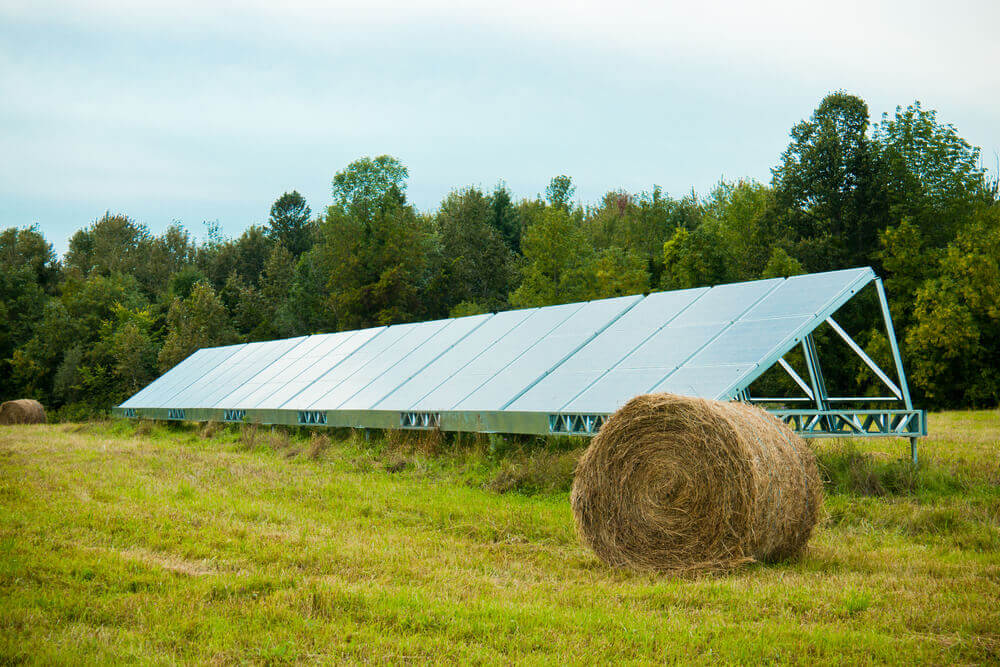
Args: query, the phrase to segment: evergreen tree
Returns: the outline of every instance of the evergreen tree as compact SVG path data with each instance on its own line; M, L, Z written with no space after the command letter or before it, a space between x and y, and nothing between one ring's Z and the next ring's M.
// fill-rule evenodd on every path
M314 240L314 230L310 221L311 211L302 195L296 191L285 193L275 201L271 208L266 233L273 241L282 245L293 255L297 257L310 248Z

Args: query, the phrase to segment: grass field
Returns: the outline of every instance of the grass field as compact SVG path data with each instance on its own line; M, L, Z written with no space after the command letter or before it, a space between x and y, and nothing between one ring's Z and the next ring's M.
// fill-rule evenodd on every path
M933 414L918 471L902 460L909 446L902 440L815 443L828 482L825 517L801 561L749 566L729 574L680 579L608 569L577 542L567 492L581 443L568 440L540 444L477 437L459 441L333 434L333 440L255 429L118 423L0 427L0 663L213 662L663 662L1000 662L1000 412Z

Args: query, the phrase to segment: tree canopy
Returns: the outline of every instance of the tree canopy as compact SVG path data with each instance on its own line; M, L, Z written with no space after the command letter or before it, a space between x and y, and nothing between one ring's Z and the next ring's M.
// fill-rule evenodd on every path
M200 241L177 222L158 234L122 212L107 212L72 235L67 253L59 259L37 226L0 229L0 399L32 396L69 415L105 410L201 347L616 296L870 265L884 277L915 396L927 407L992 406L1000 402L1000 214L996 177L982 167L980 151L917 101L871 124L867 103L853 94L837 90L824 98L809 116L794 126L768 182L722 180L704 196L689 192L673 198L656 184L641 193L612 188L595 204L579 204L570 175L555 175L539 196L518 199L502 181L490 189L467 185L451 191L433 211L419 211L406 199L408 169L393 156L361 157L333 173L330 200L317 216L297 190L276 197L263 225L249 224L236 238L227 238L213 222ZM889 353L884 335L874 328L874 304L853 306L837 316L884 363ZM829 381L863 393L872 374L836 354L823 360Z

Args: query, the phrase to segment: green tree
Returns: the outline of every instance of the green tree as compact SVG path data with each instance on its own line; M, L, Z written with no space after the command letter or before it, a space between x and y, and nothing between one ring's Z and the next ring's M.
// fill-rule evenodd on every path
M981 152L960 136L954 126L938 123L936 111L923 109L918 101L904 109L898 106L893 117L883 114L882 121L874 127L873 140L880 149L890 177L889 184L892 195L892 211L895 218L909 218L918 228L930 247L942 247L955 237L957 230L970 220L980 205L992 201L993 194L988 187L985 170L981 165Z
M899 225L887 228L881 236L879 259L885 272L885 286L892 305L892 311L896 326L903 332L912 324L912 316L916 293L921 286L937 272L943 249L929 247L919 227L908 217L902 220Z
M552 178L546 189L546 198L550 205L556 208L568 211L572 206L572 197L576 189L572 182L571 176L563 175L559 175Z
M934 274L917 289L913 324L905 335L912 380L932 404L944 407L972 406L976 407L995 406L1000 400L1000 261L1000 206L996 205L979 212L946 249Z
M491 210L490 225L496 229L510 250L516 254L520 254L520 244L523 224L518 209L513 203L510 191L502 182L497 184L489 199L489 203Z
M442 202L435 220L441 250L439 283L446 294L444 312L449 312L458 302L474 302L492 311L505 306L507 294L511 288L515 271L513 255L493 223L494 213L492 202L477 189L471 187L461 191L453 192Z
M116 273L106 276L95 273L85 279L70 275L63 285L60 295L46 302L41 319L34 328L32 338L13 352L11 360L12 379L22 392L47 402L54 397L59 402L84 396L87 403L96 406L109 405L116 395L116 381L110 361L101 345L102 338L109 333L107 322L117 320L119 309L142 310L149 304L133 276L124 276ZM62 377L60 389L72 390L54 394L56 372ZM80 346L78 353L72 350Z
M197 266L208 279L214 289L221 290L235 271L244 283L257 287L265 264L271 252L274 243L262 227L254 225L245 230L236 240L217 240L201 246L198 251Z
M33 281L48 294L53 294L60 278L60 267L51 245L40 232L36 224L25 228L6 228L0 232L0 266L7 270L17 267L24 267L29 271Z
M408 171L396 158L388 155L382 155L374 158L364 157L353 162L334 176L332 183L333 205L341 214L353 216L363 224L370 224L389 196L400 203L404 201Z
M285 193L275 201L271 208L266 233L274 241L281 244L296 257L300 255L312 246L314 239L314 230L310 220L311 212L304 197L296 191Z
M147 247L150 236L148 228L122 214L112 214L108 212L87 228L78 231L70 238L68 250L64 258L67 270L76 272L84 278L95 272L101 275L109 275L114 272L133 274L142 261L141 254Z
M325 223L320 226L320 240L296 262L286 302L279 306L276 314L279 330L283 335L290 336L337 331L337 319L330 302L329 283L330 274L334 269L329 248L323 240Z
M35 328L42 317L46 303L56 288L59 269L51 246L34 226L21 229L11 227L0 232L0 399L14 398L18 390L9 379L11 375L10 363L14 350L31 339Z
M664 270L661 284L666 289L681 289L732 282L732 265L723 239L715 226L701 225L691 232L681 226L663 246Z
M263 302L267 327L272 336L280 336L295 335L291 332L291 323L284 319L284 315L295 276L295 259L289 251L279 244L274 246L266 264L262 275L260 292ZM267 335L262 329L253 335L263 338ZM266 322L261 322L262 328Z
M782 248L779 246L774 248L760 276L762 279L794 276L806 273L800 262L791 256Z
M139 260L137 268L137 278L142 276L147 287L147 292L151 298L163 293L172 276L193 266L197 253L197 247L186 229L177 222L167 227L163 234L153 237L140 250L140 254L146 255Z
M772 171L777 210L786 217L795 247L793 253L812 272L866 264L877 247L878 235L888 224L888 201L885 171L878 148L867 137L869 118L867 104L861 99L843 92L835 92L825 97L809 119L794 126L791 132L792 142L782 155L782 163Z
M563 208L551 206L543 209L533 222L525 231L522 243L525 261L522 283L510 296L510 304L517 307L542 306L643 292L648 290L649 276L641 258L630 251L615 247L597 250L579 220Z
M119 381L122 400L134 394L156 377L158 347L157 342L151 333L152 319L147 311L135 311L133 317L116 327L109 340L109 354L114 361L113 370Z
M152 236L146 226L123 215L107 213L90 226L77 232L71 237L65 263L68 272L82 278L95 274L106 276L117 273L134 277L148 298L153 299L164 293L171 275L190 265L195 259L195 247L188 232L179 223L172 224L159 236Z
M544 208L536 220L526 228L521 242L525 260L521 284L510 296L510 304L516 307L526 307L558 304L582 300L589 287L586 283L594 257L594 250L588 241L583 229L564 208L552 206Z
M189 297L185 299L175 299L169 310L167 317L167 334L158 356L158 361L161 372L165 372L200 348L230 344L238 340L225 307L210 285L199 283L194 286Z
M744 180L729 182L722 180L713 190L704 206L703 223L716 230L726 249L730 264L730 277L734 280L751 280L760 277L771 260L775 246L785 244L783 230L777 227L774 214L774 198L770 188L757 182ZM784 256L792 259L783 248Z
M325 240L327 275L328 302L340 329L350 329L417 320L423 314L422 287L426 284L432 238L429 222L416 214L410 206L389 206L381 209L368 226L352 216L330 224Z
M652 191L633 195L621 190L609 192L605 195L600 206L589 210L583 222L596 247L604 249L618 247L643 259L653 284L660 284L664 270L663 257L663 244L670 239L678 228L694 229L700 224L703 216L703 207L693 193L680 200L675 200L664 194L660 186L654 186Z
M636 253L617 247L611 247L598 252L594 266L594 276L590 293L586 295L586 299L606 298L644 293L648 293L650 286L650 277L644 260Z
M207 278L203 272L195 266L188 266L173 274L168 281L167 292L165 296L172 298L186 299L190 294L195 284L199 282L206 282Z
M353 163L334 177L335 202L328 208L321 225L321 240L309 255L310 269L325 277L325 303L339 330L410 321L428 313L424 301L429 280L434 241L431 218L417 214L404 197L406 169L393 158L382 156L374 159L364 158Z

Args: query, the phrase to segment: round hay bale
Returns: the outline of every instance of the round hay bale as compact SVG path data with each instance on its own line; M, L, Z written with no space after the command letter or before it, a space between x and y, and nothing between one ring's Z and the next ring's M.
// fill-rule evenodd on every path
M801 438L773 416L754 406L663 394L637 396L609 418L582 457L576 471L570 498L577 528L584 542L609 566L666 572L728 569L749 561L779 560L795 556L803 549L815 524L822 499L821 483L814 455Z
M46 423L46 414L43 405L34 399L18 399L0 404L0 425L17 424L29 424Z

